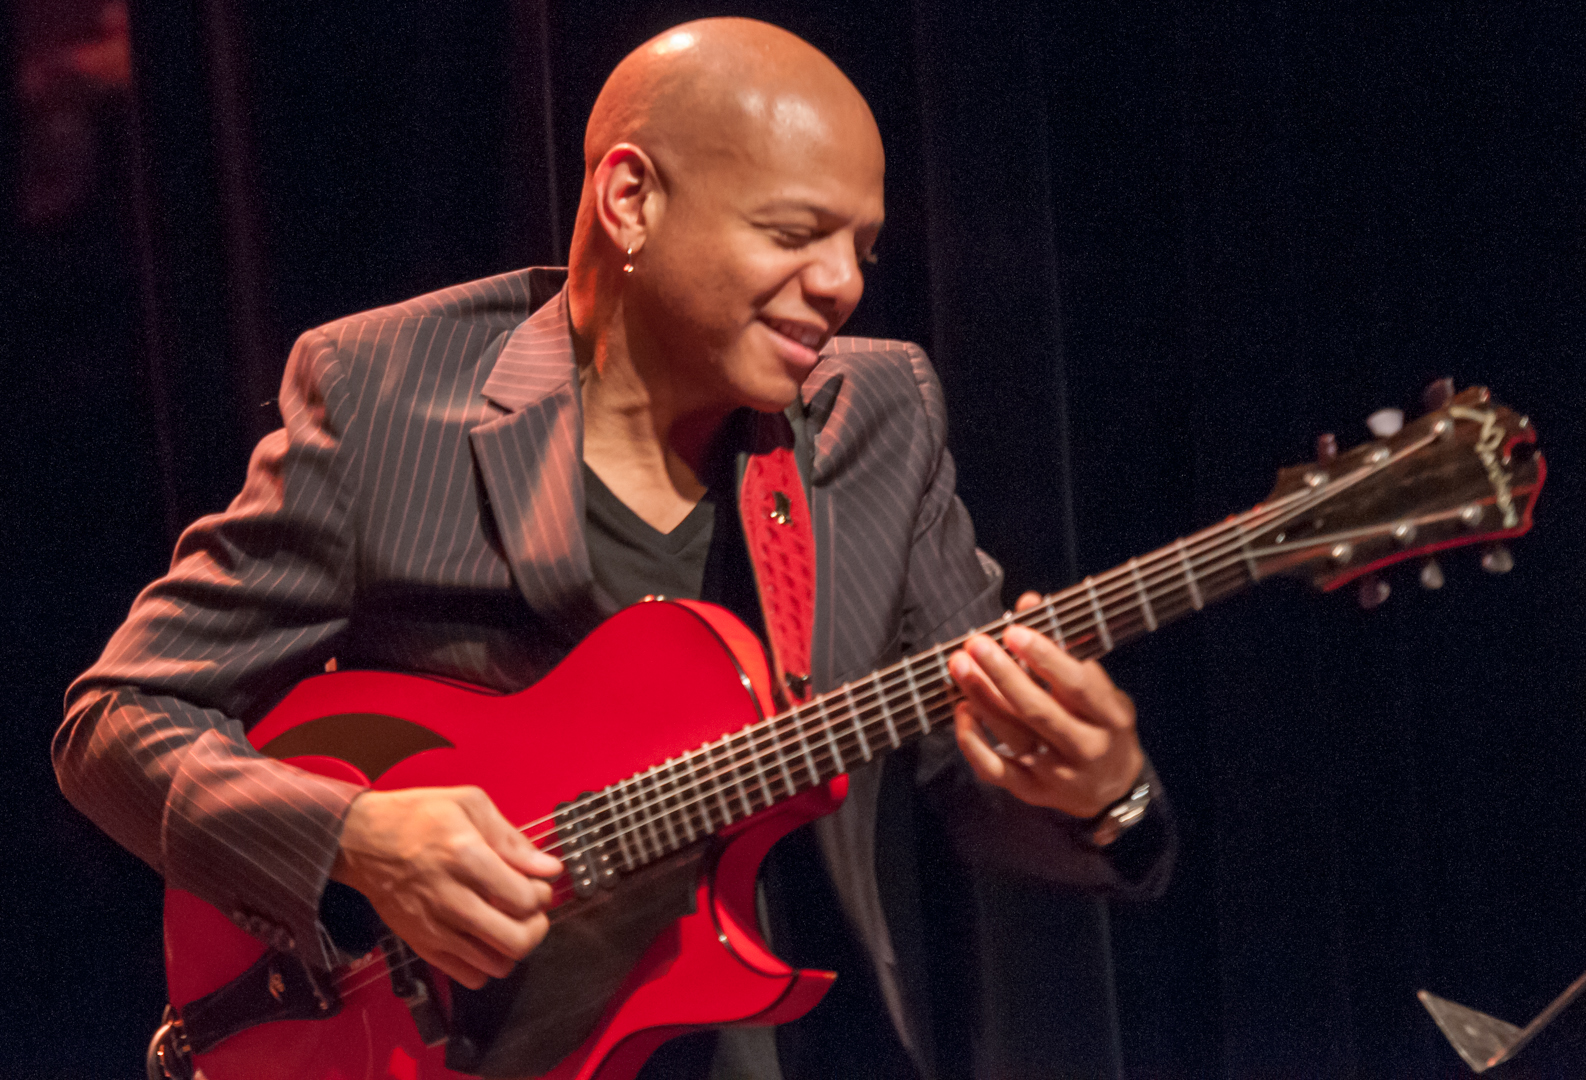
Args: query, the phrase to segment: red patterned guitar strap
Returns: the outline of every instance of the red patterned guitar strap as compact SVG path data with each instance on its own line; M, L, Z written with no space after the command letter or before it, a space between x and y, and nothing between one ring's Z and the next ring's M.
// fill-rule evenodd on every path
M754 442L745 466L739 492L739 512L763 614L779 696L784 688L792 701L803 701L809 697L814 609L815 550L811 518L795 455L793 429L783 414L762 414L756 426Z

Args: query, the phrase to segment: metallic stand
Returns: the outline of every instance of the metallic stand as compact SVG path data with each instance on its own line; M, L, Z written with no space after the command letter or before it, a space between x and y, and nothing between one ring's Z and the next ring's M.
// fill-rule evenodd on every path
M1417 996L1452 1046L1475 1073L1479 1073L1511 1059L1586 989L1586 973L1582 975L1522 1029L1499 1019L1420 990Z

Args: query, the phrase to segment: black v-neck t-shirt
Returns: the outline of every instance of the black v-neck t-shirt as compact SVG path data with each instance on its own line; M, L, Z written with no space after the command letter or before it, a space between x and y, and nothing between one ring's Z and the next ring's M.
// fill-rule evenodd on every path
M679 599L701 599L708 557L715 530L715 504L709 492L670 533L658 531L613 494L595 472L583 464L586 507L585 535L594 581L616 607L626 607L650 595Z

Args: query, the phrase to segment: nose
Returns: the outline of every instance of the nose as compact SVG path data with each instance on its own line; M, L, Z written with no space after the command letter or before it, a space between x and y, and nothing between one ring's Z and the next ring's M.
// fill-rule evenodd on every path
M819 243L815 258L805 269L801 281L807 301L834 320L834 329L852 312L862 296L864 284L853 237L838 231L826 237Z

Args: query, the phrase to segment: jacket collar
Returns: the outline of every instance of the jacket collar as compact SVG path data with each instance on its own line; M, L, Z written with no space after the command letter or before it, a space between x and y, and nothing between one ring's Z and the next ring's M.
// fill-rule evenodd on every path
M584 534L585 496L580 465L583 433L575 358L567 317L566 288L509 333L481 393L505 413L471 429L470 440L496 535L526 602L572 643L582 638L600 619Z

